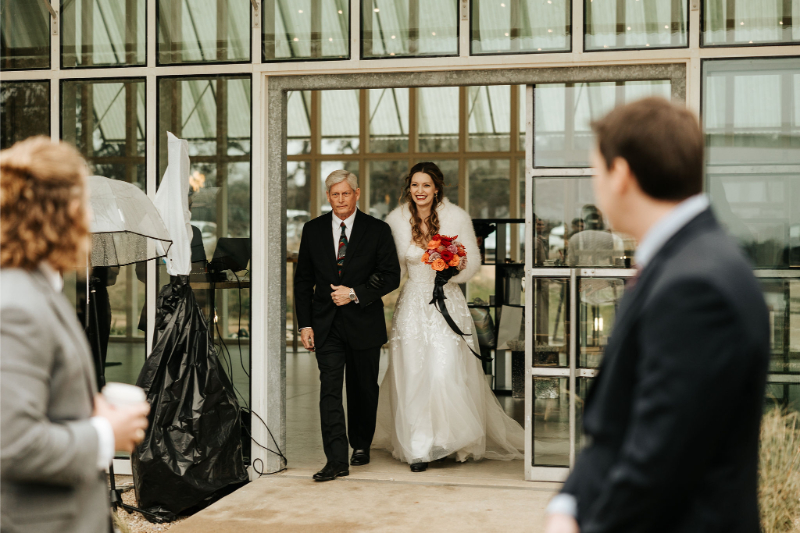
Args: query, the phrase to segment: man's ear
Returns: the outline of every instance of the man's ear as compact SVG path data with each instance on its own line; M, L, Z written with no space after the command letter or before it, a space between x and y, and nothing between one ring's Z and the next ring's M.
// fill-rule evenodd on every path
M628 192L632 186L637 185L636 178L633 174L627 161L621 157L615 157L609 170L609 176L611 179L611 186L616 194L621 196Z
M355 190L355 199L357 202L360 198L360 187Z

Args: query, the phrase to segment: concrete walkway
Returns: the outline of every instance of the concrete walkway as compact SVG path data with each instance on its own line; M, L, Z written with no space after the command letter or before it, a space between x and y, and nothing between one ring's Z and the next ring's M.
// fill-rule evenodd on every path
M394 532L478 532L541 531L544 521L544 508L561 484L439 475L433 466L424 474L360 472L351 467L351 476L319 484L311 480L312 470L292 470L283 474L257 480L172 528L170 533L188 533L279 532L283 533Z

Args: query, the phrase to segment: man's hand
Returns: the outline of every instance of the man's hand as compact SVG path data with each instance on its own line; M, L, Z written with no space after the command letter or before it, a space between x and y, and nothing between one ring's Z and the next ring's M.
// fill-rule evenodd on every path
M301 340L304 347L306 349L309 351L315 351L314 336L313 328L309 327L301 330Z
M349 287L330 285L333 291L331 295L334 303L338 306L342 306L347 304L351 302L349 295L350 291Z
M146 401L141 404L123 407L115 407L108 403L101 394L95 395L93 416L99 416L107 419L111 425L114 435L116 451L132 452L135 448L144 438L146 429L148 425L147 416L151 407Z
M560 514L556 513L548 515L545 525L544 533L579 533L580 530L577 521L571 516L567 514Z

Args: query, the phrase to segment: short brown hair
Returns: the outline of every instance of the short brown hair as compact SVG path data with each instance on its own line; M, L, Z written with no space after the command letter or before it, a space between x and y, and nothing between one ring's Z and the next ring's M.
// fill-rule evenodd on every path
M618 157L626 160L640 187L650 197L661 200L679 201L702 192L704 139L697 117L685 108L658 97L650 97L616 108L602 119L591 124L597 138L599 150L609 169Z
M86 209L86 178L88 171L85 161L75 148L63 142L52 142L48 137L38 136L19 142L0 153L0 264L1 268L19 268L30 271L36 269L44 260L57 271L64 272L86 263L89 229Z

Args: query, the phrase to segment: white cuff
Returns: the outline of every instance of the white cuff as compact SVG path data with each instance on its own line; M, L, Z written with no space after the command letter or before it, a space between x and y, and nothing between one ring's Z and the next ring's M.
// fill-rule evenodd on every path
M115 439L112 426L106 418L98 416L91 417L90 421L97 432L98 436L98 459L97 464L99 470L107 472L110 465L114 458L115 452Z
M559 493L552 498L546 508L546 514L562 514L572 516L573 518L577 518L577 501L574 495L563 493Z

